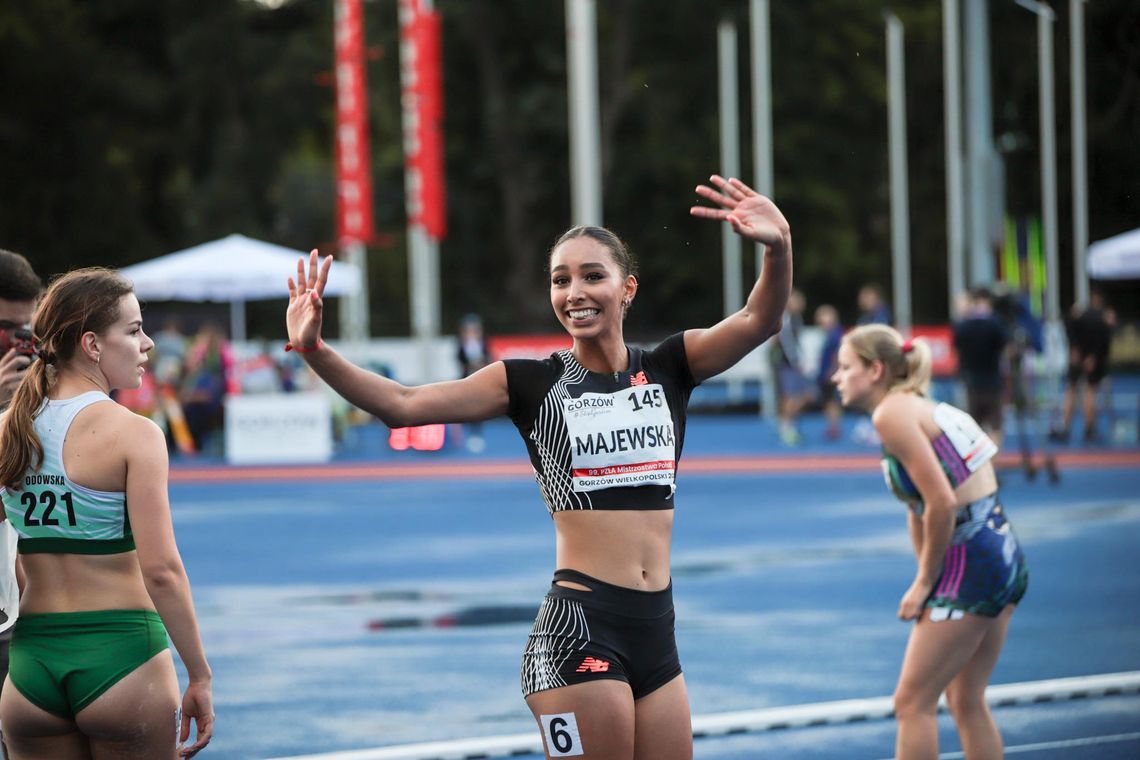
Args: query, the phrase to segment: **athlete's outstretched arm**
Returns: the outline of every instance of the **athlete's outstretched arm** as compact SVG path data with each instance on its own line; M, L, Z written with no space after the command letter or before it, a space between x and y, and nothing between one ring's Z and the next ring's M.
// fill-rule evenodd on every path
M790 228L783 215L771 200L759 194L737 179L711 175L710 182L715 188L700 184L696 189L697 193L721 207L693 206L690 211L693 216L729 222L734 231L746 240L767 246L762 271L743 308L710 328L686 331L685 346L692 374L698 382L718 374L729 368L779 330L792 282L792 248Z
M315 249L310 255L307 273L303 259L299 261L296 281L288 278L289 298L286 320L290 344L331 388L355 406L379 418L389 427L403 427L433 423L478 421L505 414L508 408L507 376L504 363L496 362L463 379L410 387L365 370L350 362L320 340L323 309L323 293L328 278L331 256L320 263Z

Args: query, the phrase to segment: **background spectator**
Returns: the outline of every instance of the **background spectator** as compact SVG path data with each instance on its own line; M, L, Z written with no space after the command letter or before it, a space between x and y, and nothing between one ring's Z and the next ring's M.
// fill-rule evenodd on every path
M1033 354L1041 354L1044 349L1044 324L1030 310L1027 294L1000 290L994 294L993 305L994 313L1005 325L1009 338L1006 353L1008 360L1009 393L1013 408L1023 469L1028 479L1036 478L1037 469L1034 460L1030 433L1030 420L1035 410L1035 406L1031 389L1033 376L1030 359ZM1050 482L1055 483L1060 479L1054 456L1050 448L1044 447L1044 463Z
M1005 349L1009 341L1009 335L1001 319L994 315L991 293L983 288L972 289L967 302L966 313L953 324L954 345L959 357L959 377L965 386L968 412L1000 447L1002 438L1004 385L1002 362Z
M162 329L152 336L155 344L154 353L154 372L157 384L175 387L179 385L181 380L188 342L186 337L181 330L177 320L169 317L164 323Z
M457 356L461 369L461 377L467 377L485 366L489 363L489 356L481 318L475 314L467 314L460 322L458 336L458 351ZM466 445L469 450L476 453L480 452L486 447L482 434L482 422L466 424Z
M837 369L838 352L843 336L843 329L839 321L838 311L830 304L823 304L816 309L814 316L815 325L825 333L819 359L819 366L816 378L820 402L827 420L826 436L828 440L836 440L840 437L842 409L836 387L831 378Z
M180 399L187 426L197 451L203 451L204 447L213 442L214 434L223 428L224 399L230 389L230 379L233 362L229 346L218 327L209 323L204 325L187 350Z
M868 283L861 288L857 297L859 312L856 325L872 324L892 324L892 315L890 307L885 301L882 288L878 284Z
M0 412L7 407L31 359L26 347L18 345L16 331L29 328L42 286L42 282L25 257L16 253L0 249ZM9 521L4 520L0 527L0 690L7 675L12 628L17 620L22 582L22 568L17 561L17 536ZM0 732L0 754L7 757L7 750Z
M1070 433L1078 386L1084 381L1083 409L1084 421L1084 441L1089 442L1097 440L1096 423L1096 396L1100 385L1107 375L1109 353L1111 341L1111 325L1102 294L1093 290L1090 294L1089 306L1082 308L1079 304L1075 304L1066 323L1066 331L1069 344L1069 364L1063 404L1061 426L1050 433L1051 441L1066 442Z
M0 409L6 407L22 377L23 372L31 362L30 352L17 348L18 339L17 331L29 329L37 298L42 288L42 283L27 260L20 254L0 249Z
M812 396L809 384L803 373L802 349L800 343L805 305L803 293L793 289L789 295L783 316L781 330L773 343L769 355L776 384L779 433L782 443L791 446L797 445L802 438L795 424L799 414Z

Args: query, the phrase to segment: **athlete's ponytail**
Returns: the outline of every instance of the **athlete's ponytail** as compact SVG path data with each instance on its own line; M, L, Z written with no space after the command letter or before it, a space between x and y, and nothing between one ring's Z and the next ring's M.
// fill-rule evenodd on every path
M0 424L0 484L10 489L18 489L28 462L42 462L43 454L42 445L32 426L34 415L41 406L49 388L47 368L42 358L37 358L25 371Z
M888 388L892 391L914 392L926 396L931 381L932 369L932 353L928 343L922 338L904 339L894 328L879 324L869 324L852 329L843 339L862 360L869 364L876 361L881 363L888 378Z

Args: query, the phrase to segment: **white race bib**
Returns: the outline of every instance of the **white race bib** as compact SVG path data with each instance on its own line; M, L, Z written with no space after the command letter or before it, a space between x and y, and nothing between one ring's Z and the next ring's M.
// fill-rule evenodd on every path
M948 404L942 403L936 406L933 412L934 421L942 430L970 472L975 472L999 451L996 445L971 416Z
M673 486L675 471L675 434L672 418L661 384L646 384L611 393L585 393L576 398L562 400L563 410L571 450L572 487L577 493L613 487L652 485Z

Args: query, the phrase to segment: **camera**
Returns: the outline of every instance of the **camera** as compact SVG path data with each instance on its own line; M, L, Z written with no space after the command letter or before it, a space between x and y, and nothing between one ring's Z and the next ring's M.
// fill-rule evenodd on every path
M11 331L0 330L0 357L4 356L10 350L18 354L35 358L38 354L38 348L31 330L22 327Z

